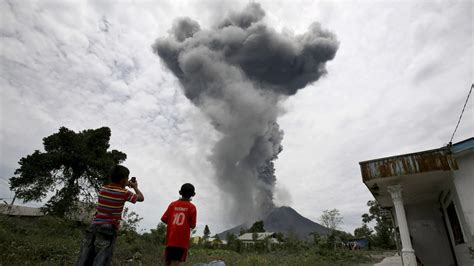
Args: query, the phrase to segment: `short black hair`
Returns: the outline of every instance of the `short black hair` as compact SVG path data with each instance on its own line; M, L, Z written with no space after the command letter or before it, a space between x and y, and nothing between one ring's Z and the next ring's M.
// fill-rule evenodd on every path
M111 182L116 183L120 182L122 179L127 178L129 177L129 173L130 173L129 169L121 165L116 165L112 167L110 171L110 178Z
M182 197L188 199L194 196L195 194L195 190L194 186L190 183L186 183L182 185L181 188L179 192Z

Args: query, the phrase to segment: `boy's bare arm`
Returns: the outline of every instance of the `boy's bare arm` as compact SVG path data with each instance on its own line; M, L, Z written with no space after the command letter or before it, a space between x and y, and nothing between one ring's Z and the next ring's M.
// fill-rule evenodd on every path
M138 188L134 188L135 192L137 196L137 201L142 202L144 201L144 197L142 193Z
M138 189L138 184L136 180L134 181L136 182L130 182L130 185L134 190L137 196L137 201L142 202L144 201L144 197L142 192Z

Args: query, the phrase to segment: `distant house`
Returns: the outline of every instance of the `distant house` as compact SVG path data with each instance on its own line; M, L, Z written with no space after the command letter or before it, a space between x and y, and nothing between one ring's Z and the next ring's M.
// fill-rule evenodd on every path
M224 245L227 245L227 241L225 240L221 240L217 238L212 237L208 237L207 240L200 236L194 236L190 238L190 242L195 245L203 244L208 245L215 247L220 247Z
M416 265L416 257L425 265L474 265L474 138L469 138L461 142L436 149L360 162L363 182L381 206L388 209L395 218L394 221L399 231L402 247L402 259L405 266Z
M190 242L193 244L199 244L201 242L202 238L203 237L197 236L193 236L192 238L191 236Z
M277 244L281 243L276 239L276 234L272 232L263 232L259 233L246 233L238 237L237 239L241 241L244 245L255 244L255 243L269 241L268 243L271 244Z
M353 238L355 239L351 239L345 242L344 245L345 247L352 250L364 248L368 248L369 246L369 240L364 238Z
M223 245L226 245L227 243L227 241L225 240L220 240L219 238L209 237L207 240L207 242L211 244L212 246L216 246L219 247Z

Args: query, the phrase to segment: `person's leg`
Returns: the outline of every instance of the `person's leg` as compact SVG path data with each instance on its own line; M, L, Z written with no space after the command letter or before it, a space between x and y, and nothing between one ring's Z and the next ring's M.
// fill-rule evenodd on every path
M185 261L186 256L184 255L185 253L184 252L188 250L182 248L176 247L166 247L165 252L165 265L168 266L175 266L180 265L181 262Z
M180 265L180 261L171 261L171 264L169 265L174 266L179 266Z
M164 265L167 266L171 266L170 249L169 247L166 247L164 252L164 256L163 261L164 259Z
M99 226L97 230L96 238L95 239L95 243L97 254L95 257L93 265L103 266L104 265L111 265L112 257L115 244L116 236L116 230L114 226L110 224L105 224Z
M94 246L96 231L96 226L93 224L86 229L86 232L84 238L81 243L81 247L76 265L79 266L92 265L95 255L95 246Z

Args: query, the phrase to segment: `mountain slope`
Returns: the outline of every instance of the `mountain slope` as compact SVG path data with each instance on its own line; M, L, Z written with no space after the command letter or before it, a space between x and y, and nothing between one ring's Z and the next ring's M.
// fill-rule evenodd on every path
M286 235L291 234L295 234L301 239L305 239L310 237L310 233L316 232L320 235L326 235L330 233L329 229L323 226L304 217L297 212L291 207L285 206L273 209L265 219L263 219L264 225L265 230L271 232L280 232ZM246 229L252 225L242 224L218 234L220 238L225 238L227 233L233 233L238 235L241 229L241 228Z

